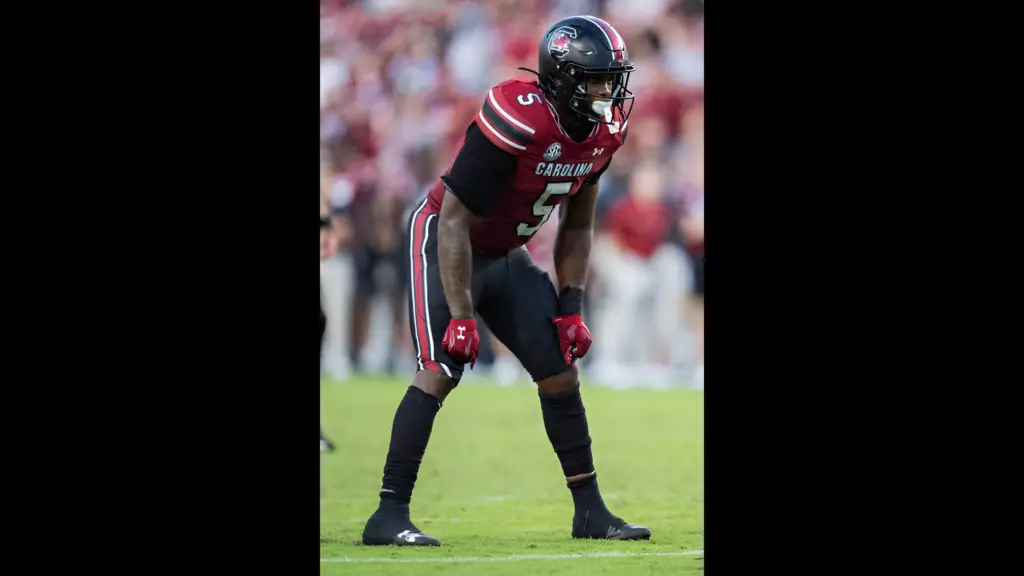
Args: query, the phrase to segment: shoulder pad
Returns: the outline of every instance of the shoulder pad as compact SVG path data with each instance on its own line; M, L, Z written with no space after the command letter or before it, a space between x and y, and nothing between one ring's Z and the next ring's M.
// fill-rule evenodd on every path
M481 131L490 141L501 149L516 155L520 154L533 144L538 134L543 134L548 130L551 119L549 113L545 108L544 100L536 83L527 79L516 78L502 83L490 89L476 118L480 125Z

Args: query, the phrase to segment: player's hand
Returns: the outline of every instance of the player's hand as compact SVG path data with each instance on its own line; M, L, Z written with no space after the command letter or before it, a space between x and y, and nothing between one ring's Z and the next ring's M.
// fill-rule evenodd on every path
M593 342L592 336L589 330L585 325L581 316L576 314L561 315L554 318L553 322L557 327L561 351L568 366L574 358L582 358L587 354Z
M442 340L442 347L447 355L454 360L465 363L469 363L471 369L474 367L480 344L480 338L475 319L466 319L452 318Z

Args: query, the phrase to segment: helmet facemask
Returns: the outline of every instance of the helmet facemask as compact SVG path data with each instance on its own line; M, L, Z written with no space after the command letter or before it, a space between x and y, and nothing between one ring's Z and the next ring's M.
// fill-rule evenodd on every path
M613 109L618 109L620 117L619 122L624 123L632 111L634 95L628 88L629 77L633 69L631 63L621 67L598 69L585 68L573 62L560 62L559 67L561 84L553 88L558 101L574 113L592 122L610 124L614 122ZM614 75L611 96L587 92L588 77Z

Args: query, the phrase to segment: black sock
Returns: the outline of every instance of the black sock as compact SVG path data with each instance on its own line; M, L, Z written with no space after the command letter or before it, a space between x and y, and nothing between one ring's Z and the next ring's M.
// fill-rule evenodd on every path
M595 472L591 449L591 442L584 406L578 388L571 393L554 396L540 394L540 399L545 427L550 441L560 461L565 477L571 477ZM599 492L595 474L588 477L568 484L577 512L582 513L589 511L593 513L608 512Z
M388 500L409 504L420 464L428 443L434 419L441 406L440 400L411 385L397 409L394 419L389 451L387 456L380 495L382 503Z
M545 428L551 444L559 459L565 476L570 477L593 472L594 468L591 450L591 441L585 411L578 388L571 393L553 396L539 394Z
M599 516L605 514L612 516L608 510L600 494L597 482L596 473L586 478L567 484L571 491L575 509L578 514L588 513L596 519Z

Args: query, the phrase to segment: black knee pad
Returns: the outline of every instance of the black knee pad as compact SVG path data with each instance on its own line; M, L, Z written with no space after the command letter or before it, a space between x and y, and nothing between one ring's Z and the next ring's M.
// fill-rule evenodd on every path
M546 394L542 392L539 395L545 427L551 444L559 459L566 477L570 477L594 472L591 443L585 410L577 383L572 390L561 394Z

